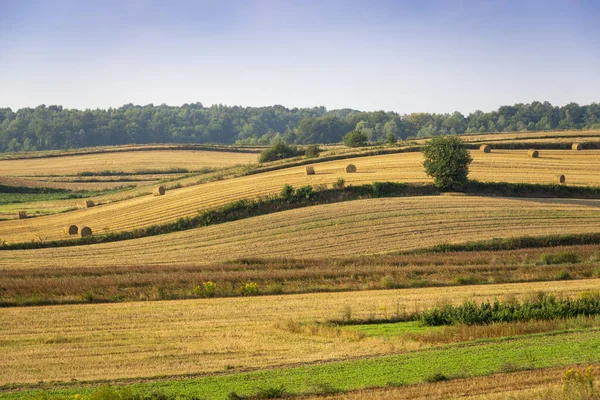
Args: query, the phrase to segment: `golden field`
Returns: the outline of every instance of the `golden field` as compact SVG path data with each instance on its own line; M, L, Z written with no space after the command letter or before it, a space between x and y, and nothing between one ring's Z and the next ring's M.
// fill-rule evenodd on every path
M351 310L353 318L381 317L397 310L410 313L445 302L459 303L469 299L478 301L509 296L517 298L528 297L539 291L567 295L597 289L599 280L588 280L476 286L461 289L434 288L293 295L194 300L13 308L3 309L0 315L0 384L25 383L54 380L58 381L132 378L189 374L194 375L230 370L237 371L394 353L420 348L423 344L391 338L368 337L361 339L351 335L294 333L277 327L284 321L321 321L339 317Z
M185 168L192 171L207 167L220 168L240 164L257 163L258 154L251 153L190 150L156 150L151 151L111 152L97 154L77 155L71 155L59 157L22 159L14 160L0 160L0 176L23 176L33 177L53 175L76 175L82 172L120 171L132 173L142 170L168 170L172 168Z
M247 257L284 257L313 258L372 254L421 248L443 243L452 243L501 237L598 232L600 224L600 200L552 199L515 199L469 196L425 196L402 198L368 199L308 207L255 217L186 231L117 242L83 246L29 250L2 251L0 269L52 267L103 267L129 265L162 265L166 266L209 263ZM115 217L114 222L126 225L129 221ZM36 220L49 220L55 217L41 217ZM140 209L140 219L145 216Z
M405 153L348 159L315 164L316 175L307 177L304 167L295 167L170 190L162 197L143 196L82 210L27 220L0 222L0 239L11 243L35 240L55 240L64 238L62 231L64 226L72 224L89 226L97 233L127 230L172 221L182 217L195 215L198 211L222 205L235 200L278 193L286 182L295 186L324 184L330 185L340 177L344 178L347 184L363 184L375 181L431 182L422 170L422 153ZM473 152L474 161L471 167L470 178L485 181L497 181L539 183L553 183L556 173L565 174L567 185L600 185L600 151L556 151L544 150L538 159L527 158L526 151L507 151L485 154ZM350 163L357 165L358 173L347 174L343 169ZM82 201L54 201L53 206L78 204Z

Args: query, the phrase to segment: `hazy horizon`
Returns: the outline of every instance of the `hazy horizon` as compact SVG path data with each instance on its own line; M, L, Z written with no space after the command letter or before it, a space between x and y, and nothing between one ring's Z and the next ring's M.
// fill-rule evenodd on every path
M109 1L93 3L74 1L0 0L0 107L23 108L47 104L79 109L116 108L128 103L178 106L187 103L236 105L254 107L280 105L289 108L324 106L329 110L347 108L364 111L385 110L405 114L413 112L450 113L457 110L466 115L476 110L491 111L503 105L548 101L557 107L572 102L587 104L599 101L600 81L597 76L600 54L598 45L600 5L590 1L460 1L383 1L367 2L334 0L321 2L233 1Z

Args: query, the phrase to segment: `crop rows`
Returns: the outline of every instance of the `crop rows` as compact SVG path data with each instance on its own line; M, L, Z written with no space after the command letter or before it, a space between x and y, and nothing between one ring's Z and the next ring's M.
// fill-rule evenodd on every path
M439 244L517 236L598 232L600 221L600 200L591 200L531 199L527 200L481 197L424 196L424 197L372 199L309 207L272 214L186 231L131 240L95 245L34 250L2 251L0 269L22 268L57 267L148 265L204 264L245 257L289 257L312 258L371 254L427 247ZM143 199L133 199L143 204Z

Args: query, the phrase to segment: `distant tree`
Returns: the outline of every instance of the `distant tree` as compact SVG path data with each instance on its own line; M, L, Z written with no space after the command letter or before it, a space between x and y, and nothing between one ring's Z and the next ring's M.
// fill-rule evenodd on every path
M262 152L259 159L259 163L278 160L298 156L304 153L295 146L287 145L283 142L279 142L267 149Z
M343 136L342 140L344 144L348 147L361 147L367 145L367 136L363 133L359 131L352 131Z
M387 135L387 141L388 145L392 146L396 144L396 138L392 132L389 132Z
M318 145L314 144L306 146L306 147L304 151L305 156L308 158L315 158L319 157L321 150Z
M463 143L461 139L455 136L440 136L432 138L425 147L424 151L425 160L423 164L426 173L434 179L434 185L443 191L459 191L463 190L468 181L469 164L472 162L472 158Z

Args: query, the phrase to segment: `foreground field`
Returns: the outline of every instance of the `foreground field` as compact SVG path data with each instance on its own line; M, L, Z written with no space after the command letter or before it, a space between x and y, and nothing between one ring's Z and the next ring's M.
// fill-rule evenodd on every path
M359 356L388 354L420 348L423 344L376 337L359 340L353 335L308 335L295 333L277 328L277 324L289 318L300 321L324 321L350 312L357 318L367 318L372 314L377 317L397 309L401 312L411 312L447 301L457 303L469 299L478 300L504 296L525 297L539 291L570 295L598 288L598 279L567 282L547 282L520 284L473 286L461 291L439 288L297 295L116 304L82 305L4 309L0 315L0 356L3 366L0 370L0 384L30 383L53 380L59 381L133 378L157 376L200 374L230 370L240 370L291 365Z
M420 152L367 157L315 164L317 175L307 177L303 167L296 167L173 190L161 197L144 196L83 210L28 220L0 222L0 239L10 242L38 240L53 240L65 238L61 230L68 224L85 225L100 233L126 230L174 220L180 217L195 215L199 210L219 206L238 199L278 193L286 182L295 186L331 184L342 176L348 184L361 184L379 181L430 182L422 169ZM544 151L539 159L527 158L524 151L497 151L490 154L474 153L471 178L486 181L528 182L537 183L552 183L555 175L559 171L567 176L567 183L577 185L600 185L600 151L569 152L565 151ZM345 173L344 168L348 163L354 163L360 172L352 174Z
M583 201L566 199L511 199L468 196L464 197L431 196L425 197L372 199L309 207L272 214L181 232L125 241L94 245L34 250L2 251L0 269L74 267L105 267L129 265L164 266L203 264L246 257L288 257L311 258L371 254L420 248L442 243L451 243L500 237L597 232L600 221L600 200Z

